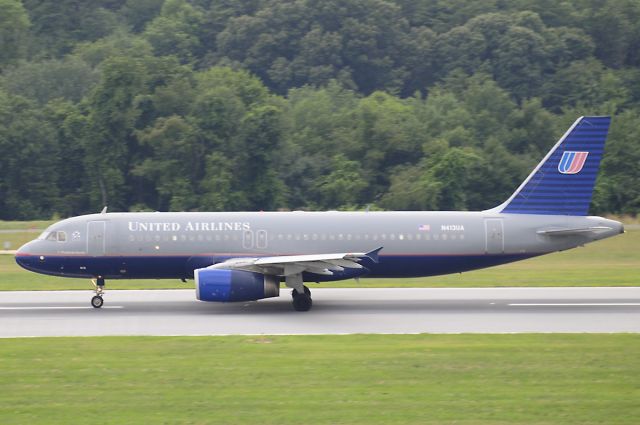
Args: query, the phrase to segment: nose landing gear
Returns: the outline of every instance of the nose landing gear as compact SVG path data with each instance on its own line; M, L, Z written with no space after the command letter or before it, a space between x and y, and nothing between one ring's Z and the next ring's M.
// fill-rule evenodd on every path
M103 277L99 277L91 281L95 288L95 296L91 298L91 303L92 307L97 308L101 308L104 302L102 295L104 294L105 279Z

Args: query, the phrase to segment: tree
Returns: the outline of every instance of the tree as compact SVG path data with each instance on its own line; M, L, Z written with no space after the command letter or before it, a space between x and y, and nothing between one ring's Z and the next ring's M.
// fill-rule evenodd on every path
M558 70L543 86L544 96L544 104L550 109L557 112L563 107L572 107L591 108L609 102L621 106L627 102L629 95L626 85L613 70L606 69L601 62L593 58L588 60L576 61Z
M124 0L58 0L54 1L40 0L22 0L27 9L32 23L32 32L34 39L33 48L36 52L40 52L45 57L57 57L69 53L78 42L92 42L109 35L121 28L118 17L115 12L122 4Z
M88 129L82 140L85 147L85 167L92 184L91 199L95 205L109 205L116 209L126 209L129 191L125 182L136 143L134 130L139 111L134 102L137 95L145 92L145 77L148 73L142 60L122 57L114 57L106 60L102 68L101 80L89 97L88 104L90 109L87 122Z
M426 137L422 126L408 101L404 101L382 92L377 92L361 100L356 111L356 143L352 142L350 148L344 151L350 154L352 158L362 158L363 170L368 182L368 196L373 198L384 192L384 188L389 184L388 174L383 170L403 163L414 162Z
M149 199L151 205L160 210L180 211L196 209L199 204L197 186L200 177L198 167L193 165L201 161L200 155L202 154L194 139L194 128L183 118L176 115L158 119L153 127L146 129L138 134L141 145L149 148L151 154L133 169L133 174L152 182L159 199Z
M204 19L203 12L190 4L185 0L166 0L162 7L160 15L147 25L143 35L152 45L156 54L160 56L173 55L179 57L182 63L186 63L201 55L201 41L198 35Z
M640 212L640 176L638 172L638 164L640 164L640 122L637 109L625 111L613 119L604 156L601 165L602 170L599 176L594 195L593 205L596 212L604 213L614 211L625 214L636 215Z
M284 187L280 179L277 168L282 136L282 112L280 108L272 105L257 106L249 111L241 124L244 149L241 155L238 172L243 182L243 191L250 195L250 210L273 210L282 207Z
M130 25L133 32L138 33L142 31L147 23L159 14L165 0L126 0L125 4L122 7L119 12L125 18L126 22Z
M98 72L80 58L76 56L68 56L61 60L54 59L40 62L23 62L6 70L3 74L2 84L8 92L34 100L43 105L54 99L62 99L77 103L83 98L98 81L99 77Z
M27 12L19 0L0 0L0 70L4 69L6 66L14 63L25 55L26 51L28 31L30 24Z
M47 124L42 113L34 103L22 98L8 95L0 90L0 162L1 177L0 182L0 219L31 219L41 217L51 217L55 211L58 195L58 188L55 184L58 177L57 165L60 152L51 128Z

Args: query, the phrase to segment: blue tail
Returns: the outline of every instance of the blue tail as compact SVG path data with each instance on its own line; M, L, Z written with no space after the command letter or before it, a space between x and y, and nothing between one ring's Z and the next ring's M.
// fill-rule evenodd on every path
M584 216L588 214L589 207L610 123L610 117L580 117L571 127L510 198L497 209L504 213Z

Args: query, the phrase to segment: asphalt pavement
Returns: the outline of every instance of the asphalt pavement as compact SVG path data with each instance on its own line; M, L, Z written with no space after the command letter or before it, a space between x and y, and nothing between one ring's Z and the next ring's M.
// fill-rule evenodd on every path
M389 289L312 289L313 309L308 312L293 311L289 290L281 290L281 297L251 302L222 304L197 301L193 290L151 290L107 291L103 308L95 309L90 306L91 291L0 292L0 337L132 335L331 334L373 333L388 334L433 333L516 333L539 332L547 333L568 332L589 333L640 332L640 287L627 288L505 288L437 289L431 288Z

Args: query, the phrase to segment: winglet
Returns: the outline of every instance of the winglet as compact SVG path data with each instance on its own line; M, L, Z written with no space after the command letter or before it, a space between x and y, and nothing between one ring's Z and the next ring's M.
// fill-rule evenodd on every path
M379 253L383 248L384 247L380 247L376 249L369 252L365 254L365 256L371 259L374 263L378 263L379 261Z

